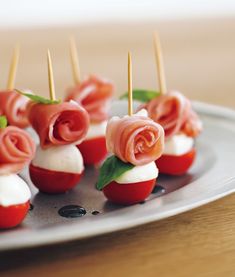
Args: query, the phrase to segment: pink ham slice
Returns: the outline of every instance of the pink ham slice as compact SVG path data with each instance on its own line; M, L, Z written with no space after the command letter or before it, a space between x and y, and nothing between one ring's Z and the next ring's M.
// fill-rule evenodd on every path
M34 104L30 107L29 112L29 120L35 130L38 134L40 139L40 144L42 148L47 148L53 145L78 144L84 139L89 127L89 117L87 113L84 108L83 108L75 102L74 103L68 102L64 102L64 103L48 105L42 104Z
M160 96L153 99L148 103L140 106L139 109L145 108L148 112L149 117L153 119L156 122L163 126L165 133L166 139L170 138L174 135L182 132L191 137L196 137L200 133L202 129L202 125L200 120L196 113L192 109L191 102L179 92L175 91L172 91L168 93Z
M193 137L197 137L202 130L202 123L195 111L191 110L186 121L180 130L188 136Z
M95 76L91 76L87 79L80 85L68 90L68 94L65 101L73 100L82 105L87 111L90 117L91 122L98 123L108 119L108 110L112 95L114 91L114 87L112 83L106 80L99 78Z
M4 115L7 117L9 125L17 126L17 127L21 128L25 128L29 126L29 123L27 115L27 107L30 100L26 97L14 91L1 91L0 94L0 115Z
M5 175L13 173L19 173L24 167L27 164L33 159L35 152L35 144L27 132L17 127L13 126L9 126L3 129L0 129L0 175Z
M160 157L162 153L164 144L164 132L163 128L152 120L147 117L143 116L134 115L132 116L126 116L120 119L119 117L114 117L110 119L107 126L106 135L107 149L115 155L124 162L128 162L134 165L143 165L154 161Z

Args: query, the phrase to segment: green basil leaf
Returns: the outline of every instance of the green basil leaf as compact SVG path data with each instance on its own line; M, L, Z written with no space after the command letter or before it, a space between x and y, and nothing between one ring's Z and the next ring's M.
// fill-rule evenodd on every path
M157 91L148 90L142 89L134 89L133 92L133 100L136 100L142 102L148 102L154 98L160 95L161 94ZM125 92L120 98L120 99L124 99L128 98L128 92Z
M7 123L8 124L6 116L0 116L0 127L1 129L7 127Z
M58 104L62 101L60 100L53 100L47 99L43 97L33 94L23 92L17 89L14 90L16 91L22 95L26 96L27 97L33 101L34 102L44 104Z
M135 165L133 165L130 163L125 163L122 161L117 157L113 155L112 157L107 158L103 164L100 169L100 172L97 183L96 182L96 187L98 190L102 190L104 187L127 171L128 171L135 167Z

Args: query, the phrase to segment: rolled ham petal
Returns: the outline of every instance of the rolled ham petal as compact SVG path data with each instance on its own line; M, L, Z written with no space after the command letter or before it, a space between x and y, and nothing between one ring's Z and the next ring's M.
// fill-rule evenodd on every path
M186 134L188 136L192 137L196 137L201 133L203 126L201 121L196 113L192 110L191 110L189 115L186 121L182 127L182 132Z
M122 118L116 117L110 119L107 126L106 133L107 149L115 155L124 162L128 162L134 165L143 165L154 161L160 157L162 153L164 145L164 132L163 128L152 120L147 117L137 114L132 116L126 116Z
M75 102L63 102L65 103L47 105L41 104L37 104L31 105L29 112L29 120L35 130L38 134L40 139L40 145L44 149L53 145L78 144L82 142L85 137L88 130L89 124L89 117L87 113L84 108L83 108Z
M91 122L96 123L103 122L101 121L107 120L108 116L108 110L111 99L113 95L114 89L114 85L110 82L92 75L79 85L73 88L68 90L68 95L67 93L66 101L73 100L80 104L85 108L89 115Z
M166 94L160 96L153 99L148 103L141 106L139 109L144 108L148 111L149 117L153 119L156 122L163 126L165 133L166 139L170 138L174 135L178 133L183 132L187 135L194 137L200 133L201 129L200 124L201 126L200 120L196 114L192 109L190 101L179 92L175 91L171 91Z
M27 164L33 159L35 152L36 147L34 142L31 138L28 133L21 129L17 127L13 126L9 126L3 129L0 129L0 175L5 175L13 173L19 173L24 167Z
M17 127L21 128L25 128L29 126L28 115L28 105L31 101L26 97L22 95L21 95L15 91L1 91L0 94L0 115L4 115L7 117L9 125L17 126Z

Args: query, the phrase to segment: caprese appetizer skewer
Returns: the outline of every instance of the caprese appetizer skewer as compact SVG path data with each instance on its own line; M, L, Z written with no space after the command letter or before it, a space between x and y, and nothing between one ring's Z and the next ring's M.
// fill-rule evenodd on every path
M10 67L6 90L1 90L0 93L0 115L6 115L8 120L8 124L11 125L16 126L20 128L25 128L29 126L29 122L27 116L27 108L29 101L30 100L26 97L17 93L14 89L15 80L18 63L19 57L19 47L17 46L16 45L13 55Z
M146 102L137 109L139 110L143 108L147 110L149 117L164 127L165 135L165 144L163 154L156 162L160 173L172 175L181 175L187 172L193 163L196 155L195 138L198 136L202 129L202 124L198 116L192 107L190 100L186 98L183 94L175 90L167 91L162 53L161 49L160 40L157 32L154 37L154 45L157 69L158 69L159 93L151 91L139 90L134 91L134 99Z
M128 205L134 204L145 200L151 193L155 185L158 172L155 162L162 154L164 143L164 130L160 125L148 117L146 110L142 110L135 114L132 113L132 72L131 57L128 53L128 115L121 118L114 116L108 122L106 133L106 138L107 148L113 155L106 160L101 167L98 181L96 185L99 190L102 190L107 199L117 204Z
M191 102L181 93L177 91L167 91L166 86L164 67L161 48L160 39L157 33L155 33L154 41L157 66L158 66L158 73L160 89L160 96L150 101L146 106L146 108L151 118L162 125L165 131L165 148L162 157L156 162L160 172L163 173L173 175L181 175L187 172L195 160L196 154L195 142L194 140L196 136L198 136L202 129L202 124L197 114L192 108Z
M35 153L35 146L34 142L30 137L28 133L18 127L12 126L7 126L7 121L5 116L0 116L0 229L12 228L20 224L25 217L29 209L31 193L25 181L17 175L24 167L27 164L31 161Z
M66 101L73 100L82 105L87 111L89 115L90 119L90 124L88 132L86 138L78 147L82 154L86 165L94 165L99 163L106 157L107 153L105 138L105 132L107 123L108 115L108 111L111 99L113 94L114 88L113 84L109 81L103 79L96 76L92 75L83 81L81 81L80 70L77 51L75 42L74 38L71 38L70 43L70 52L72 68L74 80L74 87L70 88L67 93Z
M61 103L60 101L56 100L55 94L53 74L50 53L48 49L47 63L48 61L48 71L50 94L50 99L45 99L36 95L26 95L29 97L35 102L30 105L29 112L29 120L32 126L39 136L40 140L40 144L37 148L35 157L32 161L29 168L30 177L34 185L42 192L52 194L63 193L73 188L79 181L84 170L83 159L81 154L76 145L82 142L85 137L88 130L89 122L89 116L85 109L77 103L73 101Z

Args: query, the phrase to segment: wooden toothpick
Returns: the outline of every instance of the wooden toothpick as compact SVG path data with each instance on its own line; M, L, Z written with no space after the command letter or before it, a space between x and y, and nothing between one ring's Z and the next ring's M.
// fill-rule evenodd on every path
M14 89L16 73L19 59L19 54L20 50L19 49L19 45L17 45L14 50L14 51L11 62L10 67L8 79L7 84L7 88L8 90L12 90Z
M155 32L154 35L154 44L155 56L157 69L158 75L158 79L160 92L161 94L165 94L167 89L166 88L166 83L165 76L164 65L162 53L161 45L159 36L157 32Z
M132 63L131 54L132 53L128 52L128 113L130 117L133 113L132 95Z
M76 45L75 39L72 35L72 37L70 37L70 55L72 67L74 83L77 85L79 85L81 82L80 66L79 65L78 55Z
M52 66L51 57L49 49L48 49L47 53L47 57L48 73L49 86L50 98L52 100L56 100L55 94L54 79Z

